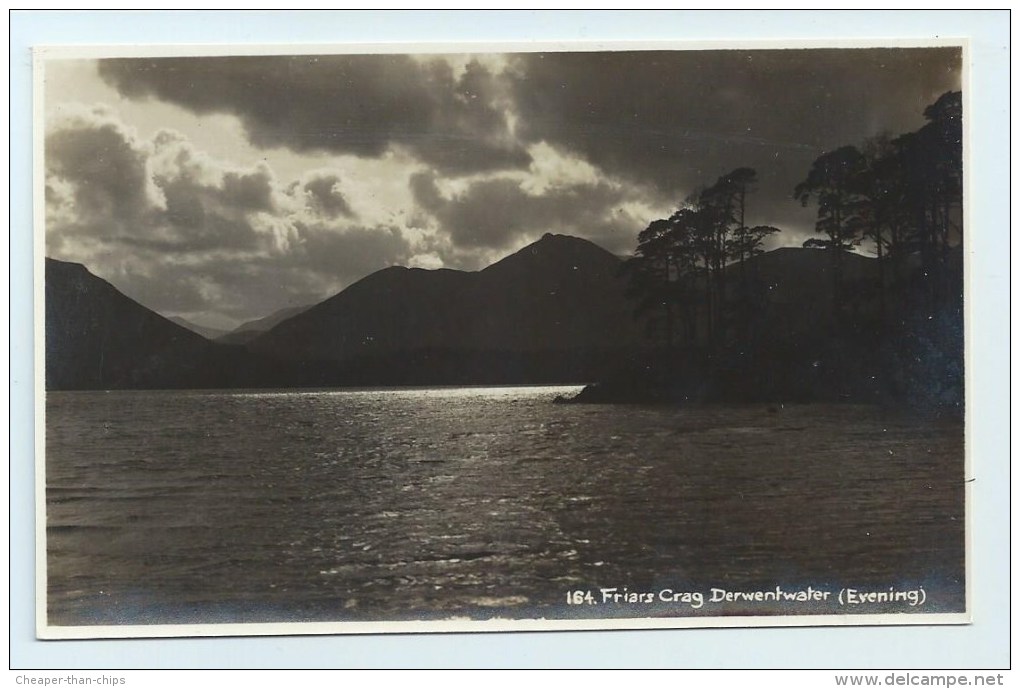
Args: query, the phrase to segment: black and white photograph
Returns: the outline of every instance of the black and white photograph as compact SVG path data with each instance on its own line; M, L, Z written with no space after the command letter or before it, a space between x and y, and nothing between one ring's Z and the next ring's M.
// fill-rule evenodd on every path
M37 634L40 638L965 623L969 622L965 330L968 102L965 41L879 43L461 47L37 48L35 55L38 536Z

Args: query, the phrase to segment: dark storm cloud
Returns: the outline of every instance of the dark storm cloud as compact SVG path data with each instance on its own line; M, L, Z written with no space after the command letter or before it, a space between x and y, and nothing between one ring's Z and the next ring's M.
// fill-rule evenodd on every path
M81 111L53 127L46 140L48 204L58 206L57 189L70 189L71 203L62 217L51 218L49 236L88 238L95 243L118 244L181 253L218 249L255 250L270 240L250 223L250 214L272 210L272 178L266 167L242 172L203 169L186 142L173 132L160 132L152 143L142 142L104 110Z
M133 145L124 131L113 122L105 120L102 113L92 112L82 115L66 127L50 133L45 142L47 175L65 180L74 189L73 198L80 221L87 222L91 219L120 218L126 221L139 218L145 214L151 202L148 196L147 154ZM47 200L53 199L54 186L47 184Z
M802 216L789 198L815 158L824 151L884 132L896 134L918 128L923 122L923 109L945 91L960 88L960 50L922 49L760 50L520 54L511 58L512 92L519 121L517 132L525 141L544 141L579 154L608 173L630 177L679 197L739 166L756 168L762 180L756 202L764 206L761 221L780 222Z
M628 178L676 201L735 167L751 167L759 171L760 184L751 208L752 221L801 227L813 219L791 199L793 189L822 152L884 132L896 134L919 127L924 107L945 91L960 88L961 52L956 48L633 51L590 53L529 53L508 55L508 69L497 74L475 60L457 73L445 59L392 55L219 57L103 60L99 74L129 98L155 97L201 113L230 113L238 116L255 145L376 157L401 147L444 176L527 167L526 145L543 141L590 162L609 176ZM478 245L492 244L498 231L477 238ZM516 129L508 130L506 112L512 113Z
M297 246L284 257L283 261L318 273L323 279L335 284L347 284L372 272L389 266L406 264L412 253L410 245L397 227L353 227L338 231L326 226L317 226L298 223L297 231L298 237Z
M89 269L110 281L131 298L160 313L198 316L201 321L215 315L215 322L241 322L262 316L284 307L317 303L368 273L391 265L406 263L411 250L400 232L393 228L358 227L340 232L324 227L298 225L296 245L280 254L246 253L212 250L192 253L186 263L176 259L174 253L152 241L120 242L116 251L102 250L88 261ZM131 261L122 261L125 249L130 251ZM47 251L59 254L51 244Z
M372 271L406 261L410 249L399 232L392 228L355 227L341 232L322 226L298 225L296 245L289 251L276 255L255 254L242 257L228 254L205 254L186 268L166 260L158 251L138 253L139 260L145 270L130 269L117 276L115 284L140 302L163 313L206 314L215 313L234 321L243 321L262 316L285 307L316 303Z
M52 122L47 141L47 255L83 263L137 301L164 314L213 315L225 321L245 321L285 306L314 303L373 270L409 260L412 248L399 230L391 227L340 226L336 218L350 218L351 212L339 190L340 176L326 172L313 173L284 192L266 165L241 170L227 168L195 150L180 133L162 130L149 141L141 141L106 109L84 109Z
M256 250L267 240L253 228L247 213L251 210L261 208L262 202L246 197L236 183L226 188L203 184L190 177L182 176L171 178L156 177L155 182L164 194L166 211L157 211L152 226L157 235L156 242L168 251L189 252L215 249ZM143 237L125 237L123 241L136 243L147 242L152 243L154 239ZM224 176L224 183L229 178L229 174ZM248 203L255 204L249 208Z
M263 168L251 173L228 172L224 173L222 181L222 196L224 203L247 211L273 211L273 194L272 179L267 170Z
M566 232L587 236L600 235L604 238L618 236L618 229L631 229L627 223L614 217L617 205L632 198L633 190L603 182L569 184L548 189L539 194L532 194L522 188L520 180L500 178L476 182L460 194L448 199L439 192L434 175L426 172L411 176L411 188L417 203L436 218L442 231L448 234L454 245L461 248L501 248L523 238L535 237L546 232Z
M230 113L240 118L252 143L261 147L285 147L298 152L322 151L376 157L399 145L439 170L457 174L509 167L525 167L530 159L509 134L496 79L484 66L472 62L458 78L444 60L419 61L405 55L263 56L101 60L99 74L128 98L154 97L200 113Z
M340 188L340 177L335 174L324 174L320 173L311 176L300 186L307 199L310 206L323 215L329 218L335 218L339 216L353 217L354 214Z
M248 320L283 306L315 302L379 267L405 263L480 268L517 245L551 231L587 237L617 254L632 251L637 233L698 189L737 167L754 167L759 178L748 204L747 224L771 224L783 229L775 243L798 242L814 233L814 210L795 203L791 194L820 153L885 132L895 135L923 125L923 109L945 91L961 88L959 49L918 49L630 52L521 54L477 61L401 55L118 59L100 61L100 76L127 98L164 100L194 112L236 115L253 145L385 159L384 174L360 169L361 162L297 174L298 182L283 186L266 165L238 169L194 149L184 136L163 130L145 141L106 108L68 110L47 120L46 156L47 248L55 257L81 261L143 303L167 313L208 313L226 320ZM373 180L380 182L381 196L352 197L352 189L371 190ZM408 208L403 180L415 170L410 182L415 207Z

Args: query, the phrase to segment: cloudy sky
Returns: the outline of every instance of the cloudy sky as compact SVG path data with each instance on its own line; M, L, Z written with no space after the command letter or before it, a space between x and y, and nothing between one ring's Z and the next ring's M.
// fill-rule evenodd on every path
M632 251L637 233L655 219L666 216L690 193L738 166L757 169L759 182L749 202L749 224L771 224L783 229L773 243L798 245L813 232L814 209L800 207L791 194L819 153L881 133L899 134L921 126L923 109L945 91L961 88L959 49L895 49L685 51L444 55L342 55L49 60L45 66L46 254L82 263L152 310L224 329L288 306L316 303L373 271L392 264L476 270L550 232L583 236L620 255Z

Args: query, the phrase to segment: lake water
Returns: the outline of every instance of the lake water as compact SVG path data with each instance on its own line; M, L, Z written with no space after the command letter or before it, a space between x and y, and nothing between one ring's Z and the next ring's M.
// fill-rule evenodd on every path
M48 393L46 469L49 619L54 625L331 620L391 620L460 617L603 617L963 611L964 485L962 423L911 418L872 407L844 405L673 407L552 404L554 398L578 388L533 387L342 391L159 391ZM661 593L770 590L830 590L827 600L796 604L739 600L697 605L659 598ZM924 590L924 604L870 600L848 608L833 599L848 587L877 592ZM641 596L640 600L607 600L602 588ZM568 605L572 591L591 592L593 602Z

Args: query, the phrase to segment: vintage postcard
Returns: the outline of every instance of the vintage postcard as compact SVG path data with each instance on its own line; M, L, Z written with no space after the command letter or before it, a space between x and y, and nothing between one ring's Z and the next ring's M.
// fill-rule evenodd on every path
M36 52L36 177L38 458L38 635L43 638L741 626L968 623L965 425L966 44L877 43L481 46L39 48Z

